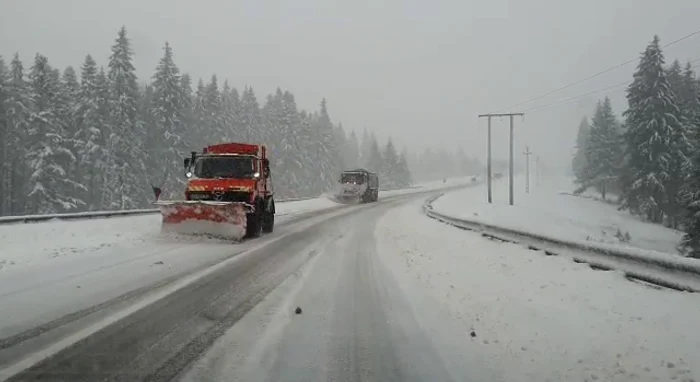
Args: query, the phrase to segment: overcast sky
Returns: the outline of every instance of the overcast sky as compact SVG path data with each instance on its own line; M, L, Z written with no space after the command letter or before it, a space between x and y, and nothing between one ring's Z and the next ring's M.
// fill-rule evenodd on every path
M637 56L657 33L663 45L699 29L700 0L576 0L356 0L340 2L328 0L111 0L0 0L0 53L7 59L17 51L28 66L36 51L45 54L55 67L79 66L88 52L104 65L119 28L125 24L134 47L134 58L140 80L148 80L161 54L164 41L171 42L180 70L207 79L214 73L239 88L252 84L260 101L278 86L293 91L301 108L315 109L323 97L327 98L332 118L352 130L372 129L380 139L392 135L398 144L416 148L428 145L442 145L452 148L460 145L483 161L485 154L485 120L478 121L477 114L498 111L520 111L597 90L630 79L636 64L631 64L541 100L507 110L509 106L557 88ZM529 114L516 120L516 153L520 155L526 143L549 164L569 163L579 119L590 112L600 94ZM667 48L666 61L700 59L700 35ZM494 120L494 156L507 156L507 120ZM626 105L622 88L609 94L618 113Z

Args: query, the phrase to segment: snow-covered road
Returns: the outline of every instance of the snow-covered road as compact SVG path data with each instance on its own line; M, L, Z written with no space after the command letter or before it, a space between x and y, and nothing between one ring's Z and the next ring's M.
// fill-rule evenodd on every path
M386 197L374 204L302 212L281 223L272 235L234 246L215 242L190 243L163 241L174 248L151 255L134 251L133 265L79 277L94 280L78 288L68 279L35 286L45 298L53 296L65 303L66 293L77 293L76 302L104 281L104 292L125 287L109 284L125 272L134 272L132 282L154 280L148 272L164 272L172 265L171 277L186 273L187 277L117 300L99 312L75 320L45 334L31 330L13 342L0 339L0 381L4 372L18 371L52 352L45 351L21 364L19 358L60 339L55 355L11 380L110 380L259 381L586 381L688 381L700 379L700 337L693 328L700 318L700 296L654 289L627 281L614 272L596 272L589 267L506 243L493 242L424 217L420 207L430 193ZM29 322L45 302L38 297L22 314ZM30 327L18 313L13 321L21 327ZM17 299L11 309L22 309L22 301ZM8 305L0 306L4 323ZM53 280L49 266L45 278ZM165 284L165 273L156 279ZM10 296L0 296L0 304Z

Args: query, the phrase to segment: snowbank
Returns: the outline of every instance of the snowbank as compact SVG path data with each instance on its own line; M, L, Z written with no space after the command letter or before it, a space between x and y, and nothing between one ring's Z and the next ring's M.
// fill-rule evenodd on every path
M470 221L530 232L566 240L585 242L616 248L637 248L660 252L677 254L677 246L682 236L682 232L640 220L624 211L618 211L616 206L587 198L574 196L570 194L574 188L570 178L564 177L545 179L538 185L531 179L531 194L525 194L525 176L515 176L515 206L508 205L508 183L507 178L493 182L493 204L487 204L485 187L467 189L447 194L433 203L433 208L438 212Z
M468 367L490 375L489 381L671 381L691 381L700 379L700 333L691 329L700 318L700 296L651 288L625 280L618 272L602 272L557 256L549 256L514 245L486 240L475 233L460 231L431 219L422 218L418 206L414 204L392 210L379 221L376 231L378 254L407 296L411 296L416 315L441 352L447 364L457 369Z
M380 197L385 196L403 195L421 192L437 190L463 185L468 185L477 183L481 181L481 176L468 176L466 177L460 177L446 178L444 182L442 180L420 183L415 185L410 188L397 190L383 191L379 192Z

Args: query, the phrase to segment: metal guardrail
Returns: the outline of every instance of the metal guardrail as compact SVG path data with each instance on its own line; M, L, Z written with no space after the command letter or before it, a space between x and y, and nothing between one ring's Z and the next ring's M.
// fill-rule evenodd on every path
M107 211L93 211L73 213L65 213L34 215L12 216L0 216L0 225L5 224L30 223L36 223L45 222L53 220L81 220L103 218L144 215L157 213L160 211L157 207L152 209L115 210ZM280 203L293 202L314 199L322 196L280 199L276 202ZM421 187L412 186L406 189L420 189ZM387 191L395 191L393 190L384 190Z
M37 223L55 220L79 220L116 217L144 215L157 213L160 211L157 207L152 209L115 210L111 211L96 211L72 213L65 213L36 215L12 216L0 217L0 224L33 223ZM279 203L300 201L312 199L316 197L306 197L304 198L290 198L277 201Z
M682 291L700 292L700 260L687 258L676 255L646 250L622 248L612 245L575 241L563 240L555 237L513 229L455 217L433 210L432 203L445 193L441 193L426 200L423 206L424 213L431 218L462 229L478 232L485 237L501 241L522 244L533 250L542 250L548 255L556 255L563 254L580 263L588 263L593 269L610 270L615 269L623 272L626 277Z
M95 211L72 213L64 213L37 215L11 216L0 216L0 225L4 224L27 223L37 223L55 220L78 220L117 217L142 215L158 213L160 211L157 207L152 209L117 210L107 211ZM277 200L278 203L294 202L314 199L322 196L322 195L312 197L286 198ZM420 189L420 186L413 186L406 189ZM386 191L395 191L393 190L383 190Z

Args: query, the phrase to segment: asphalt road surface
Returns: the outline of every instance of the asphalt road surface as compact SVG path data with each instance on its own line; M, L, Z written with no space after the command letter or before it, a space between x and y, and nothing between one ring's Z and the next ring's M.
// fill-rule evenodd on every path
M374 236L377 219L388 210L404 203L427 198L428 194L388 198L372 204L336 209L306 216L279 226L274 234L231 247L232 255L205 269L191 270L203 274L180 287L165 284L171 291L138 306L126 304L129 298L120 299L120 309L132 308L126 313L114 310L102 314L104 325L98 325L97 320L83 323L80 330L64 334L78 340L73 343L56 335L66 346L43 353L50 356L42 360L41 353L33 357L39 362L19 361L48 343L34 340L45 332L39 329L0 343L0 378L9 376L10 381L326 381L459 381L440 359L434 345L415 320L409 297L402 294L389 272L378 258ZM88 323L96 330L88 332Z

